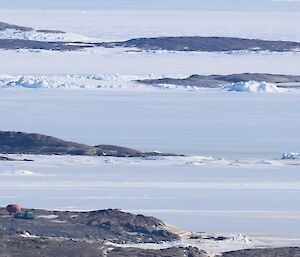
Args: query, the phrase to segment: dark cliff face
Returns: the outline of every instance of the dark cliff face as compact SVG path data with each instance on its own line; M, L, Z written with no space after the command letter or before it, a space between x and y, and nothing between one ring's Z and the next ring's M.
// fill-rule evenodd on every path
M149 152L144 152L129 148L111 145L103 145L91 146L63 140L53 137L40 134L32 133L32 134L20 132L4 131L0 131L0 154L22 154L45 155L73 155L96 156L132 157L161 156L174 156L174 154L165 153ZM5 159L3 156L3 160Z

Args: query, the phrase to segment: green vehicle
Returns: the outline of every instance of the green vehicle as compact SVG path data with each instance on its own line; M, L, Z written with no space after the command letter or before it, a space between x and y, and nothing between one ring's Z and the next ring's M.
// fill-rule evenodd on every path
M35 217L33 212L25 211L27 212L19 211L21 212L16 212L14 217L17 219L22 219L33 220Z

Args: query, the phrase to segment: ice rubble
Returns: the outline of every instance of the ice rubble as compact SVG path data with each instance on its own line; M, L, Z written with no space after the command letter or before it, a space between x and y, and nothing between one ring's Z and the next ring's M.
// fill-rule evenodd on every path
M175 78L181 78L184 76L178 75L168 75L154 76L153 74L145 75L131 75L109 74L76 75L65 75L33 76L29 75L15 76L0 74L0 88L74 88L95 89L99 88L106 89L116 89L120 88L125 89L144 89L179 90L192 91L201 89L197 87L166 84L160 84L144 85L137 82L138 80L164 78L168 77ZM236 92L246 92L250 93L255 92L289 92L291 91L278 88L275 84L264 82L249 81L247 82L240 82L229 84L214 90L224 90Z
M300 153L292 152L288 152L290 153L284 153L282 156L282 160L295 160L300 159Z
M155 77L151 74L147 75L126 75L112 74L108 75L104 74L95 74L91 75L76 75L54 76L36 76L26 75L20 76L0 75L0 88L83 88L87 89L106 88L150 88L149 86L145 86L137 83L136 80L150 79ZM177 76L170 76L175 78ZM159 78L165 77L164 75Z
M279 92L281 91L275 84L266 82L264 81L259 82L257 81L249 81L245 82L243 81L239 81L241 82L232 83L232 84L228 86L229 91L242 92L269 92L273 93L274 92Z

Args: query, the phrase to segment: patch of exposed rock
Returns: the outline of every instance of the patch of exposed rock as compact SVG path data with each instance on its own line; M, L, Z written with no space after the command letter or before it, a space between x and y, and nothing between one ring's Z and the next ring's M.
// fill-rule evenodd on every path
M16 159L3 156L0 156L0 161L32 161L34 160L26 159Z
M300 255L300 248L294 247L287 247L283 248L263 249L254 249L242 250L224 253L221 257L299 257Z

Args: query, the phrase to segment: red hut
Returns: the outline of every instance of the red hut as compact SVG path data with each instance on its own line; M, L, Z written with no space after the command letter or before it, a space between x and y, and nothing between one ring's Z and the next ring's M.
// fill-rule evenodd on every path
M10 214L14 214L21 211L21 207L17 204L11 204L7 206L6 209Z

